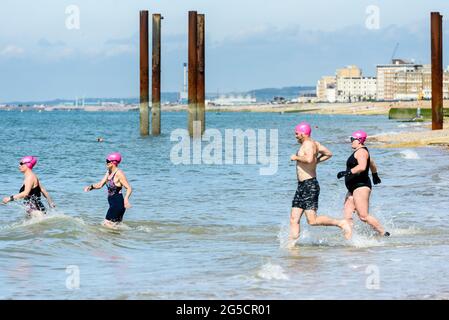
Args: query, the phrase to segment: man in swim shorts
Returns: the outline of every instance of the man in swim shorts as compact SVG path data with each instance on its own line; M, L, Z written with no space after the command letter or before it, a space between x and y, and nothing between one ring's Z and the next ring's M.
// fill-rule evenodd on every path
M302 145L296 155L291 156L291 160L296 162L296 169L298 181L298 186L292 203L292 207L290 219L290 246L294 245L300 234L300 220L304 212L309 225L314 226L337 226L343 230L346 239L351 238L351 228L346 220L338 220L330 218L326 216L318 216L317 214L320 189L316 172L317 164L324 162L332 157L332 153L325 147L311 138L311 126L304 122L295 127L295 134L297 141Z

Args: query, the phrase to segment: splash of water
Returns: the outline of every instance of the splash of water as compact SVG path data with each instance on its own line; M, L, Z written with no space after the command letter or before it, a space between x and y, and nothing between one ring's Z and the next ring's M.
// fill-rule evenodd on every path
M257 272L257 276L263 279L270 280L287 280L289 279L287 275L285 273L284 269L279 265L268 263L264 265L263 265L259 271Z
M406 159L416 160L420 158L416 151L408 149L400 152L401 156Z

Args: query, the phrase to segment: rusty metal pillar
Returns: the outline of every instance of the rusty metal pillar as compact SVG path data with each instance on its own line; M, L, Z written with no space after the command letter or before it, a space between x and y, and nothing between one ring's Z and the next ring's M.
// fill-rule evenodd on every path
M197 121L201 121L201 133L203 134L205 130L205 73L205 14L197 14L197 59L198 63L197 86L197 104L198 106Z
M443 129L443 49L442 26L442 15L438 12L431 12L431 49L432 71L432 130L439 130Z
M152 33L152 135L160 135L161 131L161 84L160 80L161 76L161 19L163 19L160 14L153 14Z
M188 128L190 136L193 137L193 122L198 119L197 100L197 72L198 68L197 53L197 11L189 11L189 19L188 50Z
M148 11L140 11L140 133L143 137L149 135L149 54L148 19Z

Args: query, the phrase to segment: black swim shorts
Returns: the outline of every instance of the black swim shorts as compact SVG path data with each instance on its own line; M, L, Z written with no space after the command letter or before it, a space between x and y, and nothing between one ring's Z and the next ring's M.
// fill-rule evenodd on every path
M307 180L298 182L298 187L292 202L292 208L300 208L306 210L318 210L318 203L320 191L320 187L318 182L316 178L314 178Z

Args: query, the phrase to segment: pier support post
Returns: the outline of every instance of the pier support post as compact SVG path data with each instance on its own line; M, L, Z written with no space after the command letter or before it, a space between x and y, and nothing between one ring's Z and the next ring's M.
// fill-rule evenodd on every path
M140 133L143 137L149 135L149 54L148 19L148 11L140 11L140 109Z
M197 11L189 11L189 19L188 42L188 127L189 135L193 138L193 122L198 119L197 88L197 73L198 69L197 40Z
M161 76L161 19L163 19L160 14L153 14L152 33L152 135L156 136L161 134L161 84L160 80Z
M197 64L198 62L197 85L197 121L201 121L201 134L203 134L205 130L205 73L205 14L198 14L197 17Z
M431 12L431 49L432 71L432 130L439 130L443 129L443 49L442 26L442 15L438 12Z

